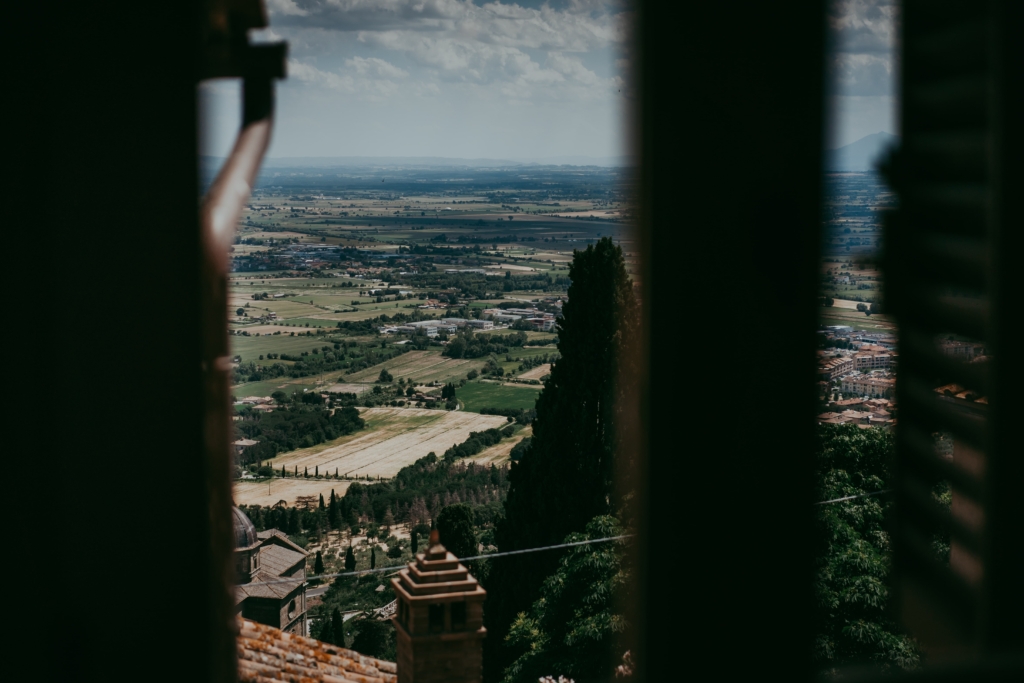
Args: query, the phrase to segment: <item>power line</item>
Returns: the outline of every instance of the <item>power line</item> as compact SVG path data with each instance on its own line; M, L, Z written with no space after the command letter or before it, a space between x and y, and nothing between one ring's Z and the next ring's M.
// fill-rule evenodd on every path
M500 552L461 558L457 558L459 562L475 560L483 560L571 547L609 542L633 537L635 533L616 536L517 550ZM277 579L258 582L258 585L288 584L300 581L308 581L330 579L341 577L352 577L389 572L397 573L406 565L392 566L348 572L323 574L300 578ZM887 489L817 502L813 505L823 505L890 493L893 489Z
M494 553L456 559L460 562L509 556L590 544L595 544L630 538L633 534L623 535L540 547ZM335 578L343 576L348 577L388 572L390 571L396 573L407 565L400 565L349 572L325 574L306 577L302 579L298 578L278 579L267 581L261 581L253 585L267 585L293 583L303 580L309 581L314 580Z
M886 489L873 492L844 497L823 501L816 502L814 505L822 505L851 500L867 497L885 494L892 492L894 489Z

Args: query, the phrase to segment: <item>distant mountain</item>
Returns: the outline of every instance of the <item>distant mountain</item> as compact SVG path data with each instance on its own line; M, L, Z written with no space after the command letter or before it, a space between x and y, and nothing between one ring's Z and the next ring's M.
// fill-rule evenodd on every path
M865 137L852 143L839 148L827 151L825 166L827 171L860 172L876 170L878 164L889 150L899 144L899 137L885 132L880 132Z

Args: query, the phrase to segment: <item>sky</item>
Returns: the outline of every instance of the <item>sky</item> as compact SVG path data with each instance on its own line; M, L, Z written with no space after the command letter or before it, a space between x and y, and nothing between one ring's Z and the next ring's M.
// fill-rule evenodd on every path
M352 156L425 156L533 160L570 156L613 157L627 155L623 125L631 96L628 37L632 15L627 0L521 0L517 2L470 0L266 0L270 27L251 35L254 41L286 40L289 44L288 78L278 84L278 114L269 157ZM895 46L898 0L828 0L829 53L827 57L826 148L840 147L880 131L898 134L897 69ZM225 156L239 127L239 82L221 79L201 85L202 153Z
M622 122L627 99L626 74L629 64L625 41L631 16L624 2L616 0L563 0L504 2L461 0L266 0L270 27L250 36L257 41L285 40L289 43L288 78L277 85L278 113L269 157L322 156L433 156L467 158L525 159L570 156L608 157L624 155ZM206 81L200 88L203 154L227 154L239 126L239 84L235 80Z
M896 48L896 35L898 24L898 0L829 0L828 23L831 48L826 65L828 83L826 148L837 148L878 132L899 134L897 89L898 85L898 67Z

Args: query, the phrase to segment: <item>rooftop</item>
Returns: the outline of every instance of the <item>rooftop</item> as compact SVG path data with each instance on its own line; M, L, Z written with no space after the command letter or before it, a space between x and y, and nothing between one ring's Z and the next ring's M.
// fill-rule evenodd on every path
M308 638L284 632L278 629L239 618L239 634L237 639L238 679L241 683L263 683L269 680L281 680L311 682L321 681L335 683L397 683L396 664L361 655L357 652Z

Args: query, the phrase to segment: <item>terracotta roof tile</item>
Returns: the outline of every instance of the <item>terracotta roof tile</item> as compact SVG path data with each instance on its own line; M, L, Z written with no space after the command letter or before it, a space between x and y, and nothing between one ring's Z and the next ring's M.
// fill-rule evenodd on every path
M321 642L311 638L299 636L247 620L239 619L239 633L237 644L240 683L263 683L267 681L276 681L342 683L397 683L396 664L364 656L354 651Z

